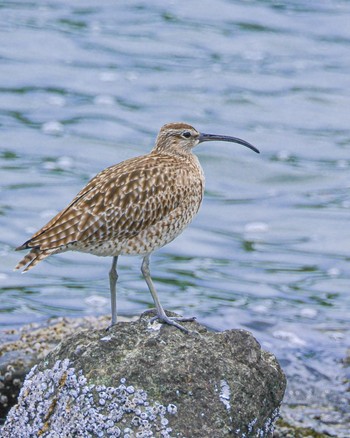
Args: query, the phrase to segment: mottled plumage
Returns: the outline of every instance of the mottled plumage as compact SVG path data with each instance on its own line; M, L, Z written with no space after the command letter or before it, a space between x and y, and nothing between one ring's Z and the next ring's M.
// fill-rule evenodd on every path
M26 272L49 255L70 250L85 252L100 256L110 256L114 257L110 274L112 306L112 324L116 323L115 294L117 256L122 255L144 255L144 260L142 270L155 302L159 319L183 329L184 328L166 316L160 304L150 277L148 266L150 253L167 244L180 234L198 212L204 192L204 177L202 169L197 158L192 152L192 148L201 142L213 140L237 142L258 151L250 144L238 138L201 134L189 125L182 123L173 123L162 126L154 148L149 154L130 159L110 167L97 174L77 195L70 204L16 250L28 249L32 250L17 264L16 269L24 268Z

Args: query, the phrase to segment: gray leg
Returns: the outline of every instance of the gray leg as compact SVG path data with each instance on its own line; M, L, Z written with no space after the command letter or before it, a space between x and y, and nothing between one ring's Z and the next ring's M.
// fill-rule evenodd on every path
M114 256L113 259L112 265L109 273L110 287L111 303L111 307L112 319L111 324L108 328L108 329L117 323L117 318L116 297L116 285L118 277L117 270L116 270L118 258L118 256Z
M142 273L147 284L155 304L157 313L157 318L170 325L172 325L187 333L190 331L188 330L176 322L177 320L182 321L192 321L196 318L176 318L168 317L165 312L160 302L152 280L150 275L149 262L149 255L146 255L143 260L141 268Z

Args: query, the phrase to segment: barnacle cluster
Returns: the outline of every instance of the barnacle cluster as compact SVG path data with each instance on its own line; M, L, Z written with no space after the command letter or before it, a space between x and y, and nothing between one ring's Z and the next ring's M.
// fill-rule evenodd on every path
M122 378L117 387L110 386L89 384L83 373L70 366L69 360L57 361L53 368L38 372L36 365L29 373L24 383L16 406L11 409L1 435L6 438L17 436L26 437L38 436L46 438L77 437L116 437L133 438L160 437L169 438L172 430L169 426L168 414L173 415L177 413L177 408L173 403L166 406L149 400L146 391L127 384L126 379Z

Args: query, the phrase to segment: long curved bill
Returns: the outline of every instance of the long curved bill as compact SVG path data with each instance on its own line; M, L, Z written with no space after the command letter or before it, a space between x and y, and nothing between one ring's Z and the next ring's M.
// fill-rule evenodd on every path
M208 141L219 141L232 142L240 144L247 147L257 153L261 152L254 146L246 141L236 137L227 136L221 135L209 134L201 133L199 137L199 143L200 143Z

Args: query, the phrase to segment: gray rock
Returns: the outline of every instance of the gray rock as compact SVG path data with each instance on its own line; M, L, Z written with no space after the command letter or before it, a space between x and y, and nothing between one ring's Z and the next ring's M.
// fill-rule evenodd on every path
M3 438L18 436L24 438L32 436L51 437L188 437L258 437L271 436L273 427L284 392L286 383L284 375L274 356L264 351L250 333L242 330L232 330L219 333L210 332L204 327L195 322L185 323L193 332L187 335L175 328L157 323L150 324L149 313L136 322L119 323L108 332L101 330L92 330L80 332L59 344L38 366L34 367L25 380L16 406L11 409L2 431Z

